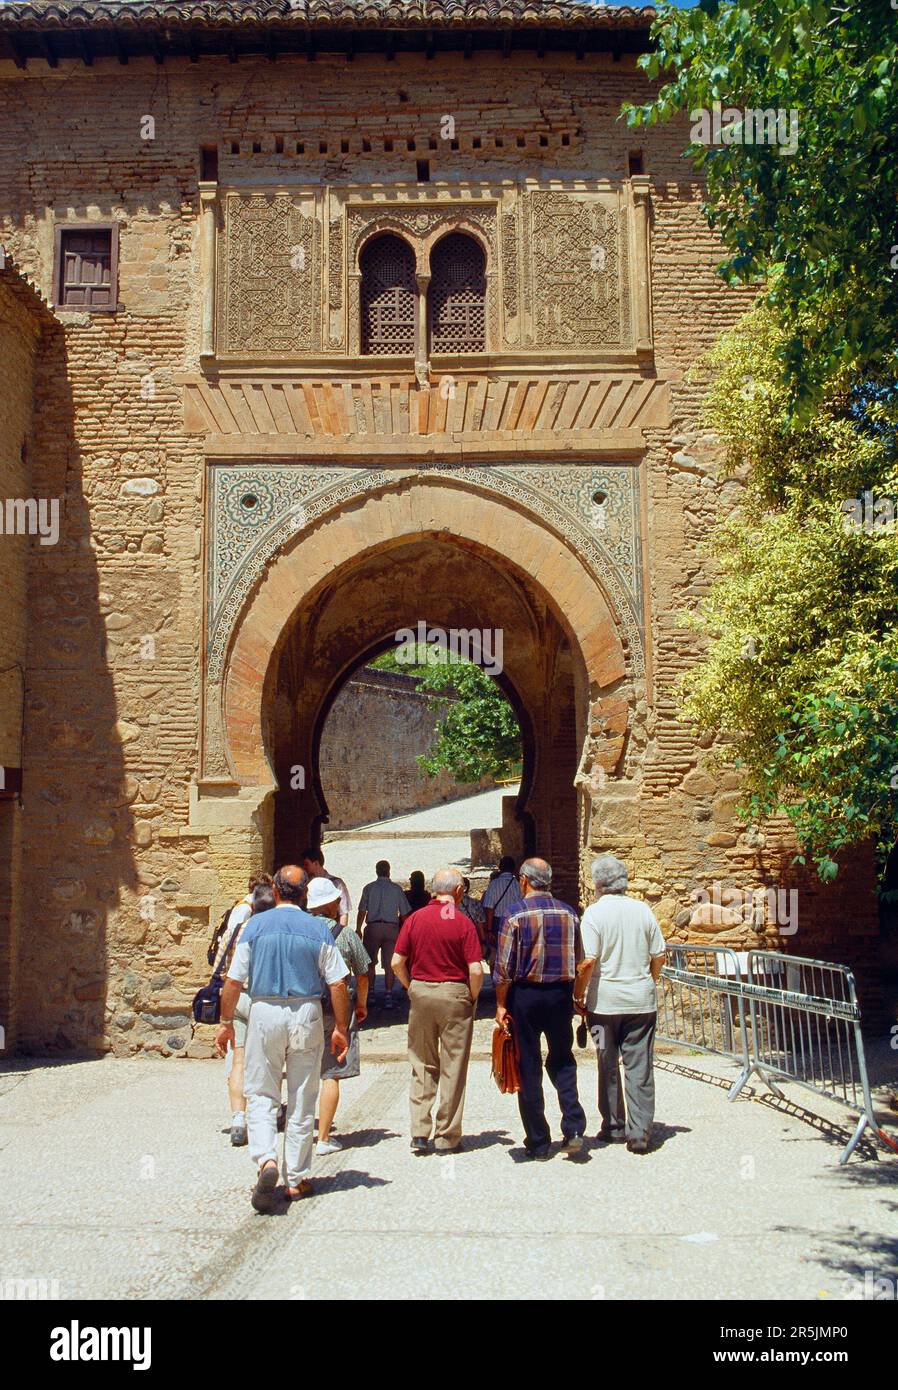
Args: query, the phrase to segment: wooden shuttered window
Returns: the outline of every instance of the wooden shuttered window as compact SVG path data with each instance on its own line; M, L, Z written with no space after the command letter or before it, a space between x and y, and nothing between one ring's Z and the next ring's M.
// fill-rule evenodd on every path
M117 306L117 225L92 224L88 226L58 226L56 230L56 303L58 307L87 310L114 310Z
M475 239L462 233L452 233L437 243L431 254L431 278L429 294L429 311L431 350L435 353L483 353L486 348L486 284L484 251Z
M371 355L413 355L415 339L416 290L414 254L407 243L397 236L385 235L377 238L366 246L360 259L362 352Z

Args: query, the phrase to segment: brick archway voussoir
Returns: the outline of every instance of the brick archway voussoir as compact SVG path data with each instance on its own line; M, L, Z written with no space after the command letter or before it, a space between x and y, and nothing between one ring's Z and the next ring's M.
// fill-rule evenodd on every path
M604 591L572 548L533 514L494 494L485 494L453 482L449 474L441 479L405 480L323 517L309 532L299 534L274 560L241 614L230 649L223 687L223 724L235 774L246 784L270 784L272 775L263 743L262 724L263 694L267 673L282 633L298 607L331 575L381 547L385 553L406 541L440 533L466 541L502 558L527 581L541 590L582 655L589 682L605 688L626 673L626 660L614 615ZM396 614L408 625L416 596L401 596L405 610Z

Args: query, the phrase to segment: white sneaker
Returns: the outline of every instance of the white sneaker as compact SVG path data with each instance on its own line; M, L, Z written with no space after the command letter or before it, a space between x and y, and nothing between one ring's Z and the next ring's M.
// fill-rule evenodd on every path
M325 1141L319 1141L316 1146L316 1154L319 1156L325 1156L342 1150L342 1146L339 1141L332 1137Z

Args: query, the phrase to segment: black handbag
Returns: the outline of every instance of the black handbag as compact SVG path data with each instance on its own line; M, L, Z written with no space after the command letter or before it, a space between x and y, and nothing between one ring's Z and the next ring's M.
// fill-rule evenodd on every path
M216 1024L220 1022L221 1008L221 996L225 983L224 979L241 927L246 924L241 923L233 932L227 943L207 985L198 990L192 1002L192 1011L194 1024Z
M220 1022L221 1004L221 996L225 982L217 972L212 977L209 983L200 989L194 997L192 1005L194 1024L216 1024Z

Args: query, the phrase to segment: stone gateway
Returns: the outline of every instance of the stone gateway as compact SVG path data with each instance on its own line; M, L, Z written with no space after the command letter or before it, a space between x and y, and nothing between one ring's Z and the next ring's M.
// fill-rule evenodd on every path
M0 344L4 367L0 500L20 499L59 528L3 528L0 559L7 598L0 626L0 1013L6 1047L190 1053L189 1000L203 977L209 932L255 870L293 857L330 823L319 763L324 719L349 675L407 628L502 632L501 683L521 722L525 762L516 813L524 847L551 860L559 896L586 903L592 854L618 854L669 938L772 943L857 966L870 1010L876 927L872 864L859 855L843 867L837 893L796 874L783 824L748 826L738 819L739 778L678 720L675 682L700 651L681 617L710 581L701 547L716 519L739 502L740 481L719 478L714 443L697 424L702 388L686 371L751 300L715 276L718 248L701 212L703 190L684 159L689 123L632 134L618 118L622 101L648 97L635 56L647 47L653 11L564 0L314 0L217 0L205 5L28 0L0 7L0 108L9 138L0 152ZM796 889L798 929L787 936L756 904Z

